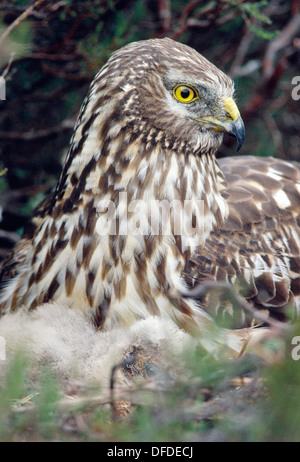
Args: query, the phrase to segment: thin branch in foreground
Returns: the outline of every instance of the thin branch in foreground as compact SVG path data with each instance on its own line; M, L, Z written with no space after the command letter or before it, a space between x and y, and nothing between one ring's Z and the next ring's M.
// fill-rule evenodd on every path
M208 281L200 284L187 293L183 294L184 297L189 298L200 298L205 296L209 291L216 290L222 293L228 294L228 297L245 311L251 314L254 318L263 323L265 323L277 330L281 332L289 330L289 328L287 324L283 322L275 320L262 314L259 310L256 309L241 296L233 287L228 284L224 282L214 281Z

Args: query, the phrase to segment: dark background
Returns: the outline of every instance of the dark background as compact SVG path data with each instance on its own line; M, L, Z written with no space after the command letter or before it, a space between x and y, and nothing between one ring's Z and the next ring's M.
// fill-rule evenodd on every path
M113 51L132 41L167 36L192 46L224 71L233 77L236 83L237 102L246 126L246 141L239 154L270 155L292 160L299 160L300 102L292 98L292 78L300 74L300 0L243 1L237 0L207 0L203 1L163 0L86 0L2 1L0 13L0 74L6 81L6 99L0 102L0 260L17 239L35 207L56 183L72 132L72 128L84 96L93 77ZM219 156L235 155L235 145L227 137L220 151Z

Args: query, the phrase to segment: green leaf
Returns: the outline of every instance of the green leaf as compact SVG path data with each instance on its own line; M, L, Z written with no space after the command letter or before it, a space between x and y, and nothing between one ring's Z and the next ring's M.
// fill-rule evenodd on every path
M265 30L260 27L249 22L248 21L247 25L249 29L253 32L259 37L265 40L271 40L277 36L279 35L279 31L275 30L277 31L270 32Z

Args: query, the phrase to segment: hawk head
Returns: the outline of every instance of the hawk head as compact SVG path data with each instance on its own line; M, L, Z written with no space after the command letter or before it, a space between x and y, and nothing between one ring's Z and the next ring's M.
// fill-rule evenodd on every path
M245 132L244 125L233 97L234 89L232 80L201 55L187 46L166 38L131 43L113 54L106 65L99 73L91 90L98 93L100 98L114 98L115 108L110 119L117 118L119 127L131 128L133 135L143 135L144 140L152 145L161 141L164 148L175 147L180 150L180 146L197 153L215 153L222 141L224 132L237 138L238 150L243 143ZM110 137L114 137L113 127Z

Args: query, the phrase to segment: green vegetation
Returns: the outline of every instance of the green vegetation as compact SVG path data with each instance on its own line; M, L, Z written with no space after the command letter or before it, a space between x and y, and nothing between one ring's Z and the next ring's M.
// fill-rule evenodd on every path
M176 367L180 363L181 372L172 376L172 362L138 384L133 384L122 393L122 404L126 400L129 412L115 412L116 408L101 389L101 384L77 388L54 373L49 365L42 368L38 374L33 373L32 363L19 352L10 362L0 389L0 441L92 441L147 442L238 441L300 441L300 369L298 361L291 359L291 332L287 338L264 342L259 356L255 353L247 354L236 361L223 358L215 359L199 348L176 360ZM6 365L1 363L1 376ZM293 333L299 331L298 325Z

